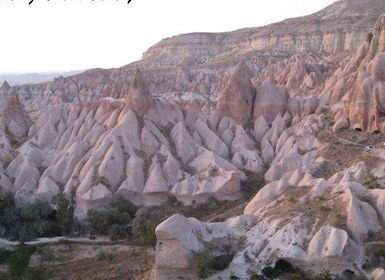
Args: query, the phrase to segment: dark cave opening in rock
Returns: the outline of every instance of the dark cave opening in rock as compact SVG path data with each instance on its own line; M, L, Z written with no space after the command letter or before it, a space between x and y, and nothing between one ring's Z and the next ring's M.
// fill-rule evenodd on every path
M280 260L277 261L275 265L275 269L279 269L280 270L284 273L292 273L296 272L296 270L289 262L280 259Z

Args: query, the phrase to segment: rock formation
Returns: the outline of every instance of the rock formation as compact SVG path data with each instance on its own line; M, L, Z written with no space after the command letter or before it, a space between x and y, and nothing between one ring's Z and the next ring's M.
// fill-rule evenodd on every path
M226 85L225 89L219 94L217 104L217 108L221 111L223 115L229 116L240 124L243 125L247 124L251 119L252 110L253 106L253 102L255 95L255 91L252 83L251 82L252 74L250 70L245 63L241 62L237 67L235 71L230 78Z
M140 115L144 115L148 110L150 105L153 101L152 96L148 89L148 86L142 73L138 68L134 73L128 91L126 99L127 104L129 108L133 109L136 113Z
M17 93L12 92L8 95L7 102L5 108L2 113L0 122L5 126L6 131L12 136L16 137L20 137L26 135L29 129L33 124L33 122L31 118L20 101L19 97Z
M0 95L2 98L6 98L8 93L11 88L11 87L7 81L5 80L1 86L0 89Z
M385 66L385 56L383 52L385 51L385 15L381 15L378 19L368 37L354 56L343 68L339 68L330 79L321 96L321 100L326 104L334 105L336 114L336 121L335 130L340 127L343 128L348 126L354 129L372 132L380 131L385 133L385 124L384 119L385 109L383 108L385 91L385 80L383 75ZM344 103L344 106L340 106L338 100ZM348 120L348 125L345 120Z
M229 266L213 275L211 279L249 279L284 261L295 267L319 273L325 269L340 275L347 272L379 279L384 273L383 269L367 268L373 253L367 247L373 242L381 242L378 237L383 235L385 214L384 182L385 152L379 146L382 134L374 136L365 132L385 133L385 21L383 0L341 0L318 13L262 27L223 33L187 34L165 39L149 49L142 60L120 68L108 70L92 69L70 77L59 77L48 83L13 86L20 95L8 94L8 101L1 118L0 135L0 187L13 193L17 205L24 206L37 199L48 201L55 206L55 197L62 191L74 204L76 217L83 223L89 209L106 209L118 195L140 207L165 205L173 195L179 205L198 207L214 198L225 205L230 201L244 202L243 213L237 209L237 215L214 223L201 221L175 214L157 226L156 263L152 275L153 279L195 277L196 254L204 249L213 257L230 256ZM366 153L364 146L371 140L378 141ZM243 200L246 191L250 200ZM36 122L32 122L26 108ZM342 139L346 134L352 139ZM1 90L8 90L4 83Z

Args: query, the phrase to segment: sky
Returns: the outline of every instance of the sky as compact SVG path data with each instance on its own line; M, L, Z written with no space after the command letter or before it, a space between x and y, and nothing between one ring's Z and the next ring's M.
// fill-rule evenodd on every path
M331 4L336 0L240 0L236 1L222 0L36 0L0 0L0 28L1 32L0 49L0 73L27 73L81 70L93 68L116 68L141 59L142 54L150 47L164 38L191 32L220 32L236 30L241 28L261 26L288 18L311 14Z

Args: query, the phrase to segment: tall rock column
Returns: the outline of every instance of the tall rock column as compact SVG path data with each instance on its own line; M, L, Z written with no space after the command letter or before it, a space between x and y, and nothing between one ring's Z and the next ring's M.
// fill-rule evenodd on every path
M220 94L218 98L217 107L220 112L224 115L230 117L242 125L246 124L251 120L252 114L253 102L255 95L255 89L251 81L252 76L252 72L244 62L237 65L235 72L231 76L224 89Z
M14 90L10 90L5 108L2 114L0 122L5 126L7 132L11 134L11 136L20 137L28 133L29 128L33 125L33 121L21 103L18 95Z
M136 69L132 76L131 82L129 87L128 92L126 99L126 103L129 108L142 117L146 113L150 106L154 101L150 92L148 88L148 84L145 78L140 70Z

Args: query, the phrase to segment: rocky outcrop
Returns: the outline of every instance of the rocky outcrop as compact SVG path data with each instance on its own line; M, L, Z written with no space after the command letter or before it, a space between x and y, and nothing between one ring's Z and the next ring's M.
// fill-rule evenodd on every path
M218 97L217 106L218 110L222 112L223 115L230 117L242 125L247 124L251 119L252 110L254 97L255 97L255 90L253 85L251 81L252 73L245 63L243 62L239 64L227 83L225 89L220 93Z
M6 130L10 135L15 137L19 137L23 136L27 134L29 129L33 124L33 122L31 118L20 101L19 97L17 93L12 93L8 95L7 102L5 108L2 113L0 122L4 125Z
M362 163L349 169L326 180L322 178L314 178L307 173L310 169L305 168L301 174L296 171L289 172L283 178L266 185L250 202L246 207L243 215L233 218L221 223L205 223L179 216L171 217L159 226L156 231L158 240L157 249L157 260L171 252L164 249L174 244L173 248L178 248L179 260L189 259L178 271L179 275L190 273L194 265L194 255L200 248L199 241L203 240L211 255L218 256L222 254L220 240L226 240L227 244L235 251L233 260L226 270L214 274L212 279L220 277L228 279L232 277L247 279L253 274L262 274L261 270L267 266L272 266L280 260L284 260L296 267L304 269L309 268L315 273L319 273L326 268L331 272L341 275L347 270L359 275L362 273L361 265L365 262L364 245L363 241L368 237L369 232L376 232L382 229L379 218L376 214L380 210L378 202L379 191L366 188L361 182L368 174L363 175L353 172L358 168L362 171ZM160 274L173 266L169 265L155 265L155 270ZM244 247L232 247L240 239L245 240ZM189 236L189 240L195 240L197 246L193 247L185 240ZM169 239L159 233L169 231ZM380 275L380 271L375 270L372 275ZM342 179L342 173L351 175ZM177 224L185 226L175 226L176 221L181 221ZM164 279L156 276L154 279Z
M5 79L0 88L0 94L1 98L6 98L8 93L11 88L11 87L7 81Z
M385 133L385 108L383 108L385 92L385 78L383 74L385 67L385 56L383 52L385 51L385 15L381 15L378 19L366 40L351 60L347 63L345 67L338 69L326 84L326 87L321 95L321 99L323 103L333 105L335 114L335 120L341 128L346 127L345 120L349 122L348 126L354 129L372 132L380 131Z
M146 113L150 106L153 101L152 96L148 89L148 85L141 71L137 69L133 74L130 86L128 90L127 96L126 98L127 106L137 113L137 114L142 116Z
M283 56L297 52L324 52L333 53L348 50L356 50L365 39L371 28L379 15L385 12L383 4L380 0L361 1L357 0L338 1L321 11L312 15L300 18L288 19L282 22L269 25L264 27L244 29L226 33L196 33L181 35L165 39L152 47L143 55L143 60L158 60L164 65L174 65L186 57L190 57L193 62L211 61L220 56L222 60L248 55L270 55ZM335 28L338 26L343 28Z

